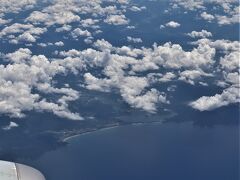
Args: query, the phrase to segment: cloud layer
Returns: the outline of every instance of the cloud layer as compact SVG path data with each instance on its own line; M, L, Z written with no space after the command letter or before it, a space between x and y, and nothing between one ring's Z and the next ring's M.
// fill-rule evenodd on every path
M40 2L33 0L18 1L14 0L7 1L3 0L0 4L0 24L4 25L0 30L1 42L15 48L10 52L0 53L1 62L0 67L0 113L13 117L22 118L28 111L49 112L60 117L75 120L82 120L81 112L71 112L70 103L81 98L79 90L75 89L66 83L60 81L56 78L71 75L83 80L78 85L90 91L111 92L116 92L129 107L139 109L151 113L156 113L161 107L172 103L168 93L176 89L174 85L168 87L169 91L160 90L159 86L169 83L182 82L195 86L208 86L212 83L220 88L222 92L192 100L189 104L192 108L202 111L211 110L239 102L239 41L232 41L223 39L213 40L215 34L206 29L194 30L182 33L182 36L192 40L189 44L192 48L187 48L179 43L166 42L160 43L155 43L151 46L145 46L143 37L138 36L138 24L133 24L128 13L141 13L146 10L146 6L140 6L127 0L96 0L90 1L66 0L57 0ZM174 12L175 9L182 8L188 11L197 10L198 19L207 21L207 23L217 23L219 27L239 23L239 7L234 0L213 0L209 1L201 0L195 1L171 0L168 13ZM123 39L125 45L115 45L103 38L99 38L99 34L103 33L105 27L124 28L120 30L132 32ZM183 22L179 23L177 20L167 19L160 28L170 28L175 33L180 29L185 26ZM9 13L20 13L26 10L30 11L25 18L18 21L8 17ZM41 38L49 33L55 33L63 37L52 42L47 42L48 38ZM208 8L209 4L215 5L223 13L210 12ZM80 45L70 50L67 44L68 40ZM41 53L33 53L36 46L42 49ZM52 54L44 53L47 49L55 48ZM81 49L83 42L88 47ZM9 128L17 126L10 123ZM48 98L52 96L56 98Z

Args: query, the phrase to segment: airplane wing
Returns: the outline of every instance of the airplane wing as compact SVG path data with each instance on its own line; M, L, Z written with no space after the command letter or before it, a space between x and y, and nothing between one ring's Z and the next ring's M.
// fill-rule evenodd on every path
M0 180L45 180L44 176L37 170L28 166L27 166L20 164L11 162L1 161L0 162Z

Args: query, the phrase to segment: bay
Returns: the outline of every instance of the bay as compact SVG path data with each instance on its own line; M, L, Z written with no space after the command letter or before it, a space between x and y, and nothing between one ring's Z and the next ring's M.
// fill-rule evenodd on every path
M151 124L124 126L105 130L101 130L91 133L80 135L69 139L67 146L45 154L37 160L30 163L34 166L41 170L46 176L47 180L162 180L232 180L237 180L239 167L239 126L225 126L219 125L212 128L206 127L193 126L190 122L179 123Z

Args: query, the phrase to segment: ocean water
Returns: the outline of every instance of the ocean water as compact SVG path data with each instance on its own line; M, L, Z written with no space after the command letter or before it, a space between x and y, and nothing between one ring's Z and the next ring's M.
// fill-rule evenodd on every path
M124 126L105 130L101 130L91 133L81 135L68 140L68 145L62 148L46 153L38 159L28 163L41 170L46 176L47 180L162 180L239 180L239 126L228 126L218 125L214 127L202 127L193 125L190 121L183 123L166 123L162 124L158 123L152 124Z
M66 77L57 77L61 84L68 83L75 89L81 91L81 98L77 101L70 104L70 108L86 117L95 116L97 123L90 120L75 122L61 119L49 113L29 112L24 119L17 120L4 116L0 117L0 127L7 125L10 121L15 120L21 126L8 132L0 130L0 159L19 162L32 166L42 171L48 180L239 180L239 105L225 107L209 112L198 112L185 105L190 101L198 98L203 95L211 96L222 91L222 89L213 85L211 87L193 86L180 82L171 82L155 86L161 91L165 91L171 85L177 85L177 91L169 93L171 103L168 107L178 115L166 123L122 126L117 128L102 130L78 136L69 140L67 145L62 143L53 135L47 132L57 132L66 129L72 129L91 126L111 121L112 119L131 122L139 118L153 120L161 119L163 115L160 111L154 115L145 114L137 110L131 109L122 100L119 95L85 91L79 85L83 79L70 75ZM137 26L134 30L102 24L103 33L96 36L95 40L103 38L118 47L128 44L127 36L141 37L144 43L136 44L129 44L134 47L151 47L155 42L162 45L167 42L179 43L186 51L195 47L189 43L193 40L184 34L194 30L199 31L206 29L213 33L213 40L219 39L238 40L239 24L219 27L215 24L195 19L198 13L194 11L184 15L180 10L170 14L165 14L164 10L168 7L169 1L158 1L134 0L138 6L147 6L146 10L140 13L127 12L126 16L131 20L130 25ZM0 41L1 52L6 53L12 52L19 48L29 47L34 54L45 54L48 58L55 57L54 50L85 49L91 46L83 43L83 39L76 41L61 38L67 34L55 33L55 28L49 28L48 33L42 35L38 42L54 42L61 40L65 42L65 47L50 47L45 49L35 45L28 47L24 45L13 45ZM172 20L175 20L183 25L177 29L159 29L160 25ZM27 16L29 12L25 12L20 16L14 18L13 22L17 22ZM2 64L7 62L0 62Z

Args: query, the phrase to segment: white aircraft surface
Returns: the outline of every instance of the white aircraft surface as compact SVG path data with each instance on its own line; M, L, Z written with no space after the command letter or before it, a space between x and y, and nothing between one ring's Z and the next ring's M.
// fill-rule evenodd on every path
M3 161L0 161L0 180L46 180L42 174L37 170L28 166L16 163Z

